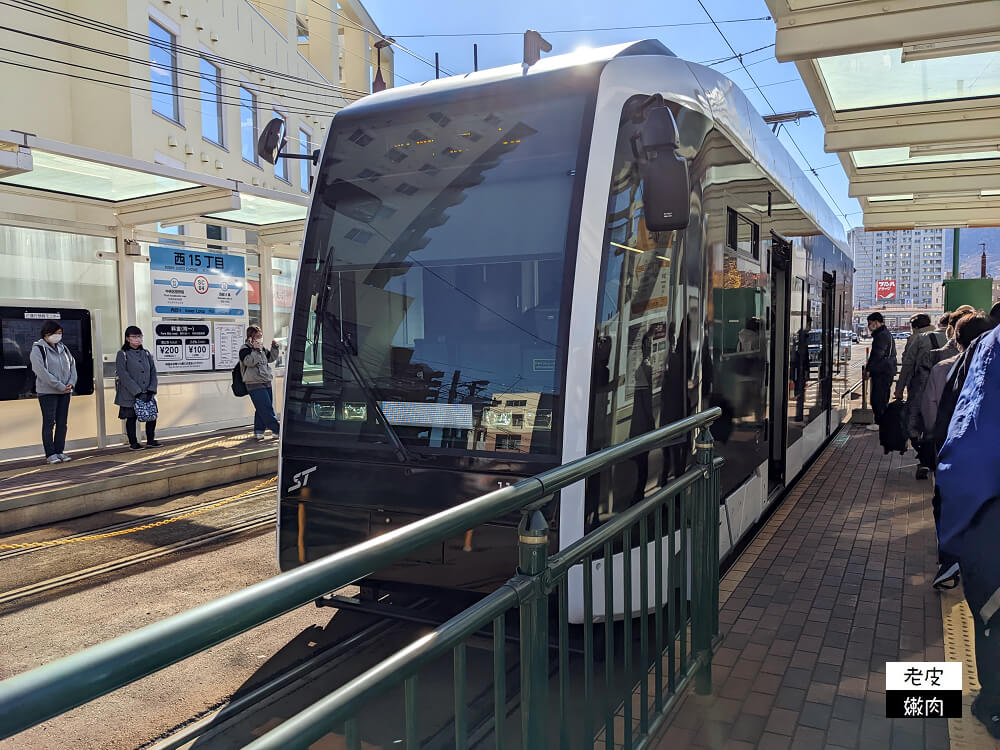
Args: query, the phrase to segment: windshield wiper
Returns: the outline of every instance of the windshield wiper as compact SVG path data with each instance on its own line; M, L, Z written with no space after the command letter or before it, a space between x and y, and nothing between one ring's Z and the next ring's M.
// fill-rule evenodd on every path
M402 463L412 463L412 456L403 443L396 432L387 419L367 381L363 376L354 358L357 353L354 348L344 341L342 323L337 315L326 312L326 302L328 298L331 265L328 263L323 279L323 294L316 310L317 321L321 321L328 316L338 328L339 333L335 341L340 350L342 360L346 363L356 382L363 392L367 403L381 422L383 429L393 446L397 459ZM321 328L318 324L314 332L314 352Z

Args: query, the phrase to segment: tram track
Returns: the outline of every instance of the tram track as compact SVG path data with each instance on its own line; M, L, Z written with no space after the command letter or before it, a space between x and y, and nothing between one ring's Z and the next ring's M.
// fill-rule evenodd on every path
M245 534L273 525L276 517L274 510L238 517L232 520L223 528L213 530L197 536L157 547L42 581L0 593L0 606L62 588L66 586L144 563L165 556L219 542L232 537Z
M58 540L47 540L35 543L31 543L23 548L0 550L0 562L59 546L53 542L60 541L81 540L93 537L99 537L133 528L142 527L209 509L218 504L220 500L210 500L151 514L137 517L89 530L67 535ZM262 488L231 502L232 506L275 494L273 488Z

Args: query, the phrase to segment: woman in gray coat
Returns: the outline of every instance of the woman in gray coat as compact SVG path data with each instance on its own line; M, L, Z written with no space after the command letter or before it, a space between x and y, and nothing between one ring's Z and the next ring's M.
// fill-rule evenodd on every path
M141 399L147 401L155 395L158 385L155 363L151 353L142 346L143 338L141 330L136 326L129 326L125 332L125 341L116 358L116 389L115 404L119 405L119 419L125 420L127 433L131 449L138 450L144 447L137 439L137 419L134 407L136 400ZM156 419L145 423L146 437L146 447L157 447L161 444L155 440Z
M276 341L272 340L269 349L263 348L263 332L258 326L252 325L247 328L247 337L244 346L239 353L243 379L255 409L254 422L254 438L264 441L266 430L270 429L275 437L279 436L280 426L274 410L272 384L273 378L270 363L276 361L279 353Z
M41 330L41 338L33 344L30 354L30 364L35 377L35 386L42 414L42 440L48 464L70 461L70 457L64 452L71 393L77 381L77 368L75 359L65 344L61 343L63 331L61 325L56 321L49 320L44 323Z

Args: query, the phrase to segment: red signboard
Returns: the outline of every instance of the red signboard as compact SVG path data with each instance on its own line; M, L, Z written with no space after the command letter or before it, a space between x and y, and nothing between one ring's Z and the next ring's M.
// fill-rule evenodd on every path
M894 299L896 295L896 285L897 283L895 279L876 280L876 299Z

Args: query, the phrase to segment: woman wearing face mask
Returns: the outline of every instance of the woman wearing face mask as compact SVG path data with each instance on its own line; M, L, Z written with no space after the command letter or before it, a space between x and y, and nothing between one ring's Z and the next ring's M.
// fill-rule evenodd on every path
M247 339L239 354L242 370L243 379L255 409L254 424L254 437L258 440L264 440L266 430L270 429L276 438L279 434L279 424L274 410L272 385L273 375L269 364L277 359L279 354L276 341L272 340L269 349L263 349L263 332L258 326L249 326L247 330Z
M134 406L138 398L147 401L155 395L158 385L155 363L152 354L143 348L143 334L137 326L130 326L126 328L124 344L116 357L116 389L115 404L119 405L119 418L124 420L131 450L143 449L143 445L139 443L137 435L137 417ZM156 419L145 422L146 440L146 447L157 447L161 444L155 440Z
M36 380L36 390L42 414L42 440L48 464L70 461L70 457L64 453L68 414L72 389L77 381L77 366L74 358L62 341L62 328L57 321L47 321L42 325L41 338L32 345L30 361Z

